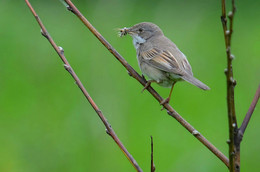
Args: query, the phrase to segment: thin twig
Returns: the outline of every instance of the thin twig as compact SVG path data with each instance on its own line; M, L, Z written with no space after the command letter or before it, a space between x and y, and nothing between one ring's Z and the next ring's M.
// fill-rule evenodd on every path
M155 166L153 156L153 138L151 135L151 172L155 172Z
M31 5L28 0L25 0L27 4L37 21L41 28L41 32L44 37L46 37L53 47L60 57L64 64L65 69L68 71L76 82L78 86L93 108L96 112L99 117L103 123L105 125L107 134L111 136L116 143L127 158L138 172L142 172L142 170L139 166L135 160L132 156L124 146L117 136L105 117L94 101L91 97L72 68L67 60L64 55L64 50L60 47L58 47L47 31L45 27L41 21L39 17Z
M80 12L70 0L65 0L69 7L68 7L84 24L99 40L115 57L128 71L129 74L144 86L145 86L146 82L146 80L137 73L127 62L109 43L91 24ZM229 165L229 161L227 157L212 144L192 126L183 118L167 103L163 105L169 115L173 117L184 127L191 133L204 145L213 153L228 167ZM159 102L160 102L164 99L151 87L148 87L147 89L155 99Z
M241 136L239 136L242 142L242 138L247 127L253 113L255 108L260 96L260 83L256 92L252 102L247 113L246 114L244 119L239 129L239 135Z
M225 71L227 82L227 103L228 111L229 133L229 141L228 139L229 147L229 162L230 172L239 172L240 170L240 144L242 140L245 130L249 122L256 105L260 95L260 84L257 90L253 100L247 113L240 128L238 128L237 123L235 110L234 95L234 90L236 83L237 82L233 79L233 75L232 60L234 59L234 55L231 54L231 38L233 31L233 25L234 15L236 11L235 0L232 0L232 10L228 13L229 23L229 27L227 27L226 8L225 0L222 0L222 14L221 18L224 34L226 50L227 60L227 68Z
M229 155L230 167L230 171L239 171L240 167L240 149L237 142L237 136L238 130L236 116L235 110L234 95L234 90L236 83L236 82L233 77L232 61L234 57L231 53L231 39L233 31L233 22L234 16L236 9L234 0L232 0L232 9L233 10L228 13L229 23L229 30L227 26L226 9L226 4L225 0L222 0L222 14L221 18L224 34L226 51L227 59L227 69L225 70L227 86L227 101L228 113L229 135L229 141L228 139L229 147Z

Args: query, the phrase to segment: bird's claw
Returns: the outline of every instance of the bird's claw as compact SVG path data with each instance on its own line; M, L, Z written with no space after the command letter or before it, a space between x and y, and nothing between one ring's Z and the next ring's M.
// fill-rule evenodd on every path
M169 103L170 99L169 97L165 99L160 102L160 106L161 104L163 106L161 110L161 111L165 109L164 106L166 103Z
M163 104L169 103L169 97L160 102L160 105L165 105Z
M143 93L145 89L146 90L151 84L151 81L147 81L144 87L141 92Z

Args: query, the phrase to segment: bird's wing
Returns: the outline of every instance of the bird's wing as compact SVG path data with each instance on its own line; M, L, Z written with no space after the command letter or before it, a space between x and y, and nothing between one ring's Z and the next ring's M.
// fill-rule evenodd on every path
M180 62L176 59L172 53L168 51L164 51L156 48L152 48L152 49L140 53L141 56L143 61L148 64L154 67L163 71L173 73L182 76L186 74L185 67L184 67L187 60L185 59L184 58L184 62Z
M191 68L186 58L179 58L179 61L173 56L171 52L167 51L163 51L156 48L154 48L147 51L145 51L140 54L143 61L144 62L154 67L163 71L172 73L176 75L178 75L183 79L200 88L205 90L209 90L210 88L206 85L200 81L198 79L194 78L192 73Z

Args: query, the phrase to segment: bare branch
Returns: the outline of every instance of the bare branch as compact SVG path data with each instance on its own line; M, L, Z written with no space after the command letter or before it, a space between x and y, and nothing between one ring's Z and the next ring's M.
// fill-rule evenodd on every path
M84 24L97 38L115 57L128 71L129 74L144 86L145 86L146 82L146 80L137 73L127 62L109 43L92 25L80 12L70 0L65 0L65 1L68 5L70 9ZM169 115L173 117L184 127L191 133L204 145L213 153L228 167L229 165L229 161L227 157L212 144L192 126L184 119L167 103L163 105ZM155 99L159 102L160 102L164 99L151 87L148 87L147 89Z
M260 83L256 92L252 102L247 113L246 114L246 115L239 129L239 132L241 140L242 142L242 138L249 122L251 117L253 113L255 108L260 96Z
M155 172L155 166L153 158L153 138L151 135L151 172Z
M94 101L89 94L74 71L67 60L64 55L64 49L63 51L62 47L58 47L47 31L45 27L41 21L39 17L31 5L28 0L25 0L27 4L37 21L41 28L41 32L44 37L46 37L53 47L60 57L64 64L65 69L68 71L76 82L78 86L93 108L96 112L99 117L103 123L105 125L107 134L111 136L116 143L127 158L134 167L138 172L142 172L142 170L139 166L135 160L132 156L124 146L117 136L105 117Z
M237 135L238 131L236 115L235 111L234 94L234 90L236 83L236 82L233 77L232 60L234 59L234 55L231 54L231 39L233 31L233 22L234 16L236 9L234 0L232 0L232 10L228 13L229 23L229 30L227 26L226 9L226 4L225 0L222 0L222 13L221 20L223 28L224 34L226 51L227 59L227 69L225 70L227 85L227 101L228 113L229 135L229 139L228 141L229 145L229 149L230 171L240 171L240 142L238 143L237 139Z
M235 110L234 95L234 90L236 83L236 82L233 78L232 60L234 59L234 55L231 54L231 38L233 31L233 25L234 15L236 11L235 0L232 0L232 10L228 13L229 23L229 28L227 27L226 8L225 0L222 0L222 13L221 20L223 28L225 41L227 60L227 68L225 71L227 82L227 101L228 111L229 133L229 138L228 142L229 146L229 162L230 172L239 172L240 170L240 144L242 140L245 130L249 122L256 105L260 95L260 85L259 85L253 100L247 113L240 128L238 128L237 123Z

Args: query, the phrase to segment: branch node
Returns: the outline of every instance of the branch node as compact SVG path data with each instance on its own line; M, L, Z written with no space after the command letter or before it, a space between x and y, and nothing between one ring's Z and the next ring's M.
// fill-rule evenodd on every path
M229 45L226 49L226 51L229 55L230 51L230 47Z
M230 34L230 30L226 30L225 32L227 36L228 35Z
M41 31L40 31L42 35L43 36L48 39L47 33L45 32L41 29Z
M132 77L132 74L127 70L128 75L131 77Z
M99 109L95 110L98 112L96 113L101 113L103 112ZM108 122L108 121L107 120L107 122Z
M237 170L238 171L240 171L240 165L238 164L236 164L235 167Z
M79 83L76 81L73 83L75 84L79 87L80 87Z
M201 134L196 130L193 130L192 133L192 135L196 136Z
M222 24L226 25L227 20L226 19L224 16L221 16L221 18Z
M235 85L237 84L235 79L232 77L230 77L230 81L233 86L237 86Z
M237 83L236 80L233 80L233 86L236 86Z
M231 142L229 138L226 142L228 144L232 143Z
M228 70L228 69L224 69L224 72L227 76Z
M229 11L228 15L229 19L233 17L233 12L231 11Z
M67 10L75 14L75 11L68 5L67 7L66 5Z
M115 51L114 50L114 48L112 46L108 46L107 49L111 52Z
M171 116L175 116L175 114L168 110L167 109L167 113Z
M243 134L244 136L243 130L242 132L240 128L239 127L237 136L239 141L240 142L241 142L243 138Z
M231 53L229 57L230 59L231 60L232 60L236 57L232 54Z
M106 133L110 136L112 137L111 133L107 130L109 129L106 129Z
M64 68L71 74L72 74L72 69L71 68L68 64L64 64Z
M59 48L61 54L64 54L64 50L61 46L57 47Z

